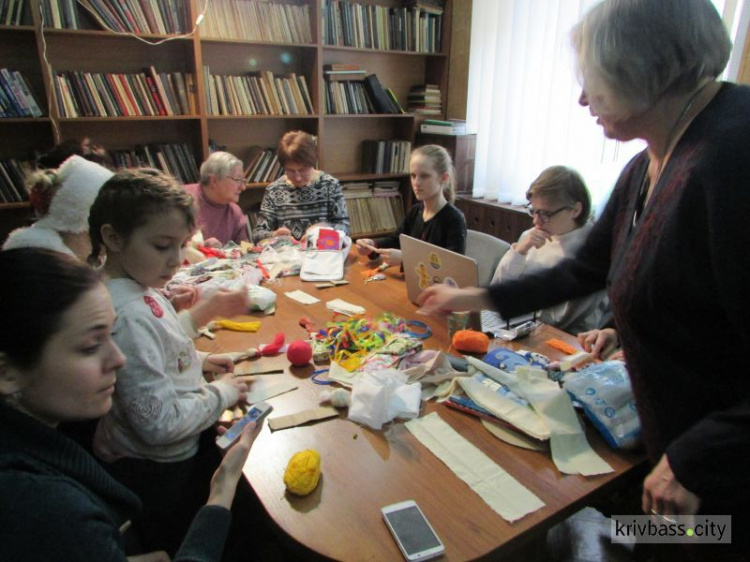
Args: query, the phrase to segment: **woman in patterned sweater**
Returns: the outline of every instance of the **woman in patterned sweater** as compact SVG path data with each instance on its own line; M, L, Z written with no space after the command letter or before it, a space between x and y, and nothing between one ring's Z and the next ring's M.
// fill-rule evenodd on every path
M278 144L278 158L286 173L267 187L260 209L260 220L253 230L253 237L256 242L269 237L288 235L298 240L302 239L310 226L324 224L349 235L350 227L346 204L339 181L329 174L315 168L317 161L317 148L314 136L302 131L291 131L284 135Z

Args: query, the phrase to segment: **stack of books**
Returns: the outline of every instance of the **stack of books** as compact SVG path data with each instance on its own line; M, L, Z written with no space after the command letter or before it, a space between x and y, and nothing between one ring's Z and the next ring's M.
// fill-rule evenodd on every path
M276 75L266 69L241 76L211 75L208 66L204 66L204 80L206 88L207 114L213 115L309 115L313 113L312 103L305 77L294 74Z
M284 170L279 161L277 151L272 148L268 148L264 149L255 145L251 150L250 156L244 174L247 183L266 183L274 181L283 175Z
M408 166L411 150L411 144L409 141L387 140L366 140L362 142L362 171L366 173L408 173Z
M415 114L434 115L440 115L442 112L442 98L440 88L436 85L426 84L412 87L408 95L408 111Z
M437 15L442 15L444 11L444 0L406 0L405 5L406 7L419 9L424 12Z
M363 81L367 72L357 64L332 63L323 65L324 76L327 81Z
M192 150L185 142L180 144L153 144L137 146L134 150L116 150L110 151L113 162L117 168L125 168L148 167L159 169L172 175L182 183L196 183L198 179L198 170Z
M42 111L30 89L28 83L19 71L11 71L6 68L0 68L0 117L38 117L43 115Z
M452 119L445 121L439 120L425 119L422 123L420 129L422 133L448 135L466 135L466 122L463 120Z
M11 203L24 202L29 200L28 192L25 186L25 181L28 173L31 168L30 164L13 159L2 159L0 162L0 203Z
M212 0L200 34L206 37L282 43L309 44L313 42L310 21L310 6L267 2L240 0Z

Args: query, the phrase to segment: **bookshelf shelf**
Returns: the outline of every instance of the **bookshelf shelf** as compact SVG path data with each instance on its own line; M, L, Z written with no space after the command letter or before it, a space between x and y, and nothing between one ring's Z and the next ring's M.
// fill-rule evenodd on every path
M20 25L16 26L10 25L0 25L0 32L8 31L19 32L34 32L35 30L34 26L28 25Z
M360 48L343 46L323 45L322 47L324 51L335 51L355 53L377 54L389 56L396 55L402 56L404 55L408 56L423 57L448 58L447 54L440 52L434 52L430 53L426 52L420 52L401 50L389 50L369 48Z
M0 124L12 125L25 124L36 124L45 123L49 124L51 121L49 117L2 117L0 120Z
M16 203L0 203L0 210L20 209L31 208L31 204L28 202L18 202Z
M317 44L313 43L307 43L303 44L287 42L275 42L241 39L219 38L213 37L201 37L200 42L207 45L219 45L223 44L232 45L257 46L262 47L278 47L300 49L317 49Z
M221 21L225 28L210 26L210 19L226 12L217 9L222 3L230 7L230 0L212 0L213 6L196 33L188 35L114 32L102 29L96 18L75 2L53 2L50 6L74 6L78 13L80 29L42 28L41 2L28 2L21 26L0 25L0 65L23 73L45 116L38 118L0 118L0 130L5 122L6 134L0 137L0 159L30 160L35 151L43 152L64 140L86 136L110 150L127 151L141 145L183 143L191 150L197 164L209 156L209 145L224 148L247 162L257 148L273 149L287 130L301 129L319 138L319 168L344 181L367 181L390 180L399 182L403 201L411 202L408 174L377 174L360 172L364 140L394 140L414 142L422 115L403 114L326 115L324 64L357 64L369 74L376 74L384 88L389 88L404 108L411 87L425 83L436 84L447 94L452 0L445 0L439 52L365 48L330 45L325 40L327 0L256 0L258 9L302 10L306 15L294 21L299 34L292 27L271 29L267 19L259 34L237 33L239 19ZM60 117L55 84L58 74L129 75L147 73L152 65L158 74L183 74L188 92L193 97L188 114L168 116L158 115L120 116L120 112L106 111L107 116ZM271 72L274 78L295 75L305 80L312 108L309 115L277 114L217 115L228 110L209 111L208 79L251 75L260 71ZM0 204L0 210L17 209L0 215L0 243L8 232L6 217L30 212L28 203ZM204 0L178 0L186 9L185 21L193 23L204 8ZM249 183L243 200L259 202L268 183ZM363 4L404 8L408 0L356 0ZM302 42L286 42L288 30ZM249 20L242 20L240 27L250 30ZM164 0L151 0L150 4L162 7ZM51 77L47 70L47 60L52 70ZM247 0L246 10L254 0Z
M391 230L386 230L370 232L365 232L357 233L352 236L354 239L363 238L374 238L391 235L397 232L397 230Z
M287 120L291 119L298 120L298 119L314 121L318 119L318 115L297 115L294 114L290 115L219 115L221 116L213 115L206 116L207 121L219 121L242 120Z
M176 115L172 116L130 116L108 117L93 117L85 116L81 117L59 118L59 123L95 123L118 122L156 121L199 121L201 116L193 115Z
M45 36L65 36L97 38L105 38L109 40L114 37L131 39L138 38L149 40L161 40L166 39L170 41L181 42L192 42L194 37L182 34L163 34L141 33L120 32L90 29L65 29L50 27L45 27L43 32Z
M361 181L384 180L399 180L410 177L408 173L379 173L345 172L343 173L337 173L336 176L340 181Z
M323 116L327 119L413 119L415 115L409 114L326 114Z

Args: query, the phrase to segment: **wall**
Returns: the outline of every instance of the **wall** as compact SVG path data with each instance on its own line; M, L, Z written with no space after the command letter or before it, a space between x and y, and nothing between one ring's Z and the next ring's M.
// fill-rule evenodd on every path
M469 55L470 47L471 23L472 0L453 0L453 6L452 10L453 16L451 32L451 50L450 54L447 105L447 118L465 119L468 88Z

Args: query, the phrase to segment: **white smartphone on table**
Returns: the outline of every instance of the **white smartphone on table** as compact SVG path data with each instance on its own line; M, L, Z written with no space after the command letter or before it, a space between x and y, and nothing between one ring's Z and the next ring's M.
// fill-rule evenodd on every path
M272 406L265 402L260 402L250 407L250 409L221 436L217 438L216 442L219 447L225 449L234 443L240 436L247 425L252 422L260 423L265 416L272 410Z
M419 507L412 499L383 507L381 511L388 526L406 560L413 561L427 560L438 556L444 553L445 548Z

